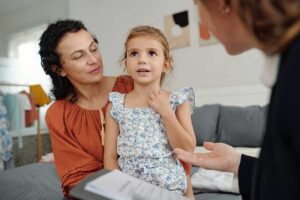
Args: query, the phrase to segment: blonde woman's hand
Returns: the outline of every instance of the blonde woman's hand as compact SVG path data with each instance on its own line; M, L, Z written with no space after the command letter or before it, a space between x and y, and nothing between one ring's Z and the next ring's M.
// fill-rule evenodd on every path
M177 157L178 158L183 161L188 162L203 168L216 170L223 171L232 172L237 175L238 173L238 169L240 164L241 154L236 151L232 146L222 143L220 143L204 142L203 146L210 152L204 153L191 153L178 148L174 150L175 153Z
M170 114L174 114L174 113L171 106L167 93L161 90L157 91L153 91L150 95L148 103L149 103L151 107L163 117L168 115Z

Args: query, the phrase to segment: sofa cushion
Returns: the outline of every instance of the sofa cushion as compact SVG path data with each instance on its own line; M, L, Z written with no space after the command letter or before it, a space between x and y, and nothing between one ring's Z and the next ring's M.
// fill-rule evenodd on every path
M194 130L196 137L197 146L201 146L204 141L216 141L216 130L219 112L220 110L220 105L218 104L213 104L209 105L205 105L201 107L196 107L194 110L192 117L192 121Z
M258 147L261 145L261 141L263 136L266 116L265 115L267 107L255 106L242 107L228 106L221 106L220 108L219 121L217 131L217 139L219 142L223 142L236 147Z

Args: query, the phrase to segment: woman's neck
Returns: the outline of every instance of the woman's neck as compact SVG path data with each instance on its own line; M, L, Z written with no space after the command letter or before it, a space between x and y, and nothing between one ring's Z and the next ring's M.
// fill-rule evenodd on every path
M114 84L115 78L109 77L103 77L101 81L97 83L88 85L82 85L76 88L76 92L78 97L78 101L76 103L80 106L86 109L94 110L98 110L100 109L107 103L108 99L108 93L111 91Z

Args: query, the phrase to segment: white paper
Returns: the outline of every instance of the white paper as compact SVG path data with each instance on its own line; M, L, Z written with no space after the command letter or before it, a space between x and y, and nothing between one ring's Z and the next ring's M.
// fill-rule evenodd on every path
M101 176L90 182L85 186L85 190L95 193L107 198L114 200L156 200L160 199L177 200L183 200L187 198L177 195L167 190L138 179L129 175L125 174L118 170L114 170L102 176Z
M209 170L202 168L198 168L197 172L196 172L192 175L191 180L193 188L197 188L201 191L222 191L226 192L239 193L238 181L236 176L234 176L234 174L230 172L226 172L213 170Z

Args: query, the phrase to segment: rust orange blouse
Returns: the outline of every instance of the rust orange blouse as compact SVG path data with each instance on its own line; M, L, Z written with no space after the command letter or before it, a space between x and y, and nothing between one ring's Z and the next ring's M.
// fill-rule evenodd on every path
M101 133L101 129L100 112L97 110L89 110L82 108L75 103L71 103L67 100L58 100L49 107L46 114L46 122L49 130L56 168L61 179L62 189L65 196L67 196L70 189L74 186L81 180L92 173L103 168L103 156L104 148L102 144L100 133ZM113 90L123 93L129 93L133 88L133 80L128 76L119 76L116 80ZM187 174L190 174L191 165L184 163L183 164Z

